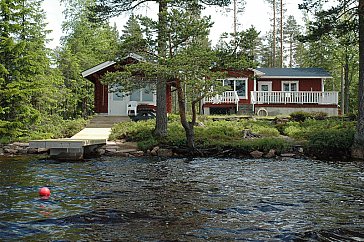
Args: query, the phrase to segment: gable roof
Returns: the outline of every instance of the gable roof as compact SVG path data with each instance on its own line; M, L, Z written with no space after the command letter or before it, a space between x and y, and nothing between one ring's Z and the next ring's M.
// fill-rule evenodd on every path
M86 77L95 73L103 69L113 65L117 63L114 61L107 61L105 62L104 62L98 65L86 70L81 73L83 77Z
M134 53L130 53L125 57L122 58L116 62L114 61L108 61L101 63L98 65L86 70L81 73L84 78L98 72L102 70L118 63L121 63L127 60L128 59L132 59L138 61L138 62L145 61L145 60L146 59L139 55Z
M279 78L283 79L286 78L298 78L302 79L306 78L332 78L332 77L325 69L321 68L257 68L257 70L264 73L265 74L259 77L260 79Z

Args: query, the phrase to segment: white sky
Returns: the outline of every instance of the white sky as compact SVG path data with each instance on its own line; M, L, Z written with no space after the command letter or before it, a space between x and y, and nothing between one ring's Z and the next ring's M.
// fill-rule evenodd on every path
M263 0L246 0L245 12L238 14L238 23L239 25L238 30L242 30L248 28L252 25L263 34L269 31L271 23L269 19L272 17L270 6ZM47 37L52 40L47 47L54 48L59 45L59 40L62 35L61 25L64 18L62 11L62 7L58 0L45 0L43 4L44 9L47 15L48 29L53 31ZM210 32L210 39L212 40L212 44L215 45L221 33L226 32L233 32L233 15L232 10L230 13L221 11L219 8L209 8L202 13L205 15L211 15L214 25ZM302 14L298 8L298 4L302 2L302 0L283 0L287 11L284 16L293 15L299 23L302 23ZM128 18L128 15L124 14L119 17L111 20L111 24L116 23L119 30L122 30ZM156 16L158 10L151 5L140 12L143 14L147 14L150 16Z

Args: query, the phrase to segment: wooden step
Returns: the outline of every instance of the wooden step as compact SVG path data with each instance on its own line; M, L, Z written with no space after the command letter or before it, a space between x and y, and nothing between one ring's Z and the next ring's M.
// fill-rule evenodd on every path
M96 116L92 118L87 126L87 128L111 128L114 124L122 122L130 121L130 118L127 116L112 116L96 115Z

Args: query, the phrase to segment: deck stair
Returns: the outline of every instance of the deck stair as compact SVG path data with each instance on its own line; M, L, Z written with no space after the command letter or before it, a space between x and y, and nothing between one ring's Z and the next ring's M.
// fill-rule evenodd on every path
M248 115L252 115L254 114L253 109L253 105L249 104L239 104L238 114Z
M130 118L127 116L115 116L99 115L95 115L90 121L88 125L87 124L87 128L112 128L113 125L120 122L130 121Z

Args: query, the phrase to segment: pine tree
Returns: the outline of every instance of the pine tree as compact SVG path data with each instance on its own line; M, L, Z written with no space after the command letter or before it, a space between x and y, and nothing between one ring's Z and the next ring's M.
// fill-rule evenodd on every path
M186 5L191 4L191 1L186 1L178 0L174 1L164 0L140 0L136 1L132 0L97 0L97 4L93 8L94 12L99 16L95 19L114 16L126 12L136 10L142 3L153 2L158 4L158 19L157 30L158 34L157 43L157 53L159 57L159 61L162 65L167 55L167 43L168 37L166 32L168 23L167 15L169 7L172 5L185 7ZM154 132L155 135L159 137L163 137L167 135L167 118L166 95L166 80L158 80L156 91L157 93L157 107L156 126ZM228 0L199 0L197 5L203 4L223 6L227 6L232 1ZM195 4L194 0L192 3Z
M53 75L51 75L50 62L48 55L49 53L45 46L46 42L46 34L44 21L45 17L44 13L41 9L41 0L18 0L14 1L6 0L0 0L0 16L2 20L0 23L0 89L0 133L13 138L26 135L29 131L31 126L38 122L42 114L47 113L52 109L51 103L55 103L53 92L55 92Z
M111 27L107 22L95 23L90 21L89 17L90 13L88 9L95 3L91 0L64 0L66 7L65 11L67 19L63 24L63 29L68 34L61 39L62 47L57 50L57 61L58 67L62 74L64 81L63 85L65 94L64 98L62 102L63 108L62 116L66 119L80 117L86 117L92 113L93 105L93 93L92 84L88 81L81 77L80 73L85 70L105 61L115 59L118 51L119 36L115 26Z
M146 39L144 39L143 34L143 32L136 16L132 14L123 29L122 34L120 38L121 40L119 57L123 57L130 53L134 53L142 55L142 56L149 52L148 44ZM146 33L149 29L145 29ZM151 42L148 43L152 44Z
M285 23L284 32L285 38L285 42L288 43L288 59L289 57L288 63L288 67L292 67L296 66L295 58L296 54L296 49L299 43L297 39L297 37L300 33L300 27L293 15L289 15Z

